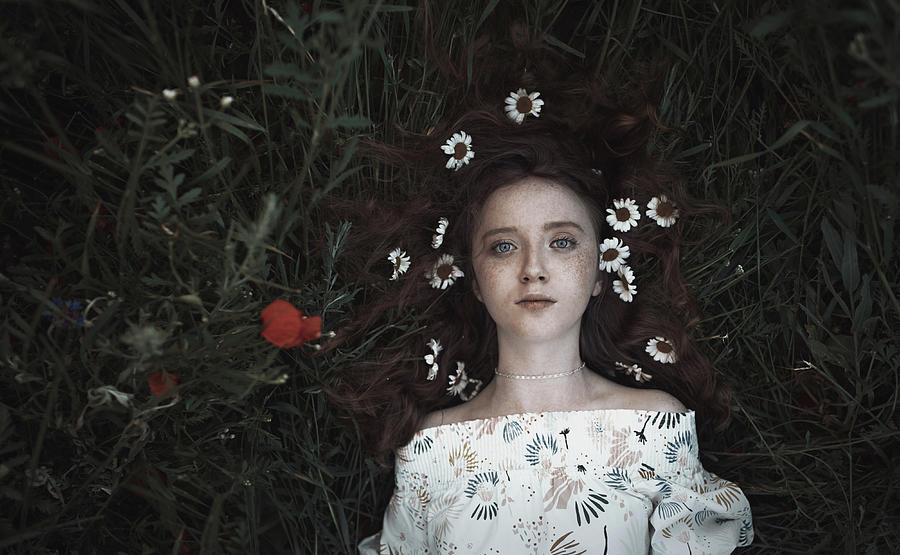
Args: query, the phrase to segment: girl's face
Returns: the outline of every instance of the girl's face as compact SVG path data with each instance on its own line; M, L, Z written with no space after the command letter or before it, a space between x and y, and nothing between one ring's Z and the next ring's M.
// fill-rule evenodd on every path
M591 296L597 296L602 289L596 234L586 207L576 194L569 189L550 180L536 177L529 177L498 189L490 195L478 215L472 239L472 258L475 274L472 284L474 295L484 304L497 326L499 334L534 339L552 339L571 333L580 334L580 322ZM533 295L550 300L540 302L526 302Z

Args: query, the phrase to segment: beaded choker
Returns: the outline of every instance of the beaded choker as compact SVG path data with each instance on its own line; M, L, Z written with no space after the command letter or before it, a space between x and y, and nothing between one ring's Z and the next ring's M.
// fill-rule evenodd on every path
M531 379L531 380L556 378L571 375L581 370L585 367L585 363L583 360L580 365L574 369L570 371L555 374L541 375L531 375L509 374L498 371L495 367L495 375L515 379Z

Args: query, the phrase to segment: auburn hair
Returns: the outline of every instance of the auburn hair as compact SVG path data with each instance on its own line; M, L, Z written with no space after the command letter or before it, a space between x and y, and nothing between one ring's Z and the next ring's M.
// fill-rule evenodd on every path
M605 278L604 294L591 298L581 322L580 355L589 368L627 386L664 389L696 412L700 434L724 430L729 420L730 389L718 381L713 367L692 341L691 333L699 320L699 310L678 266L685 225L704 213L729 218L723 207L691 198L674 164L650 154L662 133L673 131L659 122L654 100L669 63L635 64L627 77L614 80L591 68L575 67L539 42L518 46L512 59L476 53L471 87L466 88L462 70L447 58L437 60L448 82L446 116L427 130L399 130L394 140L367 143L360 154L391 170L388 186L374 182L367 197L332 202L333 215L349 219L354 226L344 250L342 271L358 280L372 297L360 300L355 314L324 345L320 355L361 342L375 333L376 347L340 371L325 391L338 413L354 421L376 462L388 467L391 452L411 440L427 413L461 402L447 394L448 377L456 371L456 361L463 361L468 375L489 384L498 359L496 328L484 305L475 298L469 280L474 274L471 254L472 234L481 207L494 190L530 176L545 178L570 189L586 204L598 238L619 237L629 246L638 289L633 302L624 302L611 289L611 278ZM675 203L681 216L673 226L664 229L644 215L639 226L626 233L615 232L606 222L605 211L615 199L629 197L642 206L662 193ZM504 114L504 97L520 88L540 92L545 103L538 117L529 116L519 125ZM445 290L433 288L424 275L444 252L452 255L465 276ZM442 145L458 130L472 136L473 159L458 170L447 169ZM660 335L673 342L678 358L675 364L656 363L644 350L648 340ZM393 282L387 254L399 246L411 258L410 270ZM441 342L438 378L428 381L429 366L424 359L431 337ZM616 362L636 363L654 377L645 385L616 370ZM440 249L432 248L432 235L441 216L450 221ZM515 28L512 43L524 40L521 28Z

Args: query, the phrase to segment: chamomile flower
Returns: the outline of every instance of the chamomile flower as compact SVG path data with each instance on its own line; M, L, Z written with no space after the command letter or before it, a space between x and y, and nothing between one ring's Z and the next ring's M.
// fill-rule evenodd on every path
M665 194L660 194L659 197L653 197L647 205L646 215L655 221L660 227L668 227L674 224L679 215L679 210L676 208L674 203L669 200Z
M454 260L453 256L448 254L442 254L432 269L426 272L426 277L429 281L432 287L436 289L445 289L454 283L455 279L464 277L464 273L458 267L453 264Z
M475 397L479 392L483 384L482 380L475 378L468 378L468 383L474 386L471 393L467 394L463 391L459 393L459 397L464 401L468 401Z
M544 101L538 98L541 94L538 92L533 92L529 94L524 88L519 88L517 92L510 92L508 97L504 100L506 104L505 109L507 116L518 124L521 124L527 115L539 116Z
M642 368L636 364L628 365L620 362L616 362L616 366L623 368L628 375L634 376L635 380L642 383L650 381L652 379L652 375L642 370Z
M437 363L437 359L439 352L443 349L438 340L431 338L427 344L432 352L424 356L426 364L430 365L429 373L426 380L434 380L437 374L439 367Z
M465 371L465 365L462 361L457 361L457 365L456 374L449 377L449 386L447 389L449 395L454 395L461 396L465 389L469 385L469 380Z
M634 274L632 270L629 266L622 264L619 269L618 272L619 279L613 280L613 290L619 295L620 299L626 302L632 302L637 290L635 285L633 284L634 278Z
M472 137L463 131L459 131L458 133L454 133L451 138L447 140L445 144L441 146L442 151L450 156L446 164L447 169L459 170L462 166L468 164L475 155L472 145Z
M672 342L660 336L648 340L645 351L653 357L653 359L662 363L674 363L677 359Z
M399 276L407 271L410 265L410 257L406 255L406 251L402 251L399 247L390 252L387 258L393 265L393 273L390 280L397 280Z
M174 89L164 89L162 92L163 97L168 101L173 101L175 100L178 93L178 91Z
M617 272L621 266L625 264L625 259L630 256L630 251L628 246L624 245L620 238L606 238L600 246L601 259L599 265L599 269L611 272Z
M443 237L449 224L448 218L442 217L439 220L438 225L436 229L436 233L432 236L432 248L436 249L440 247L443 241Z
M200 86L200 81L198 76L194 75L188 78L188 83L191 88L196 88Z
M220 106L223 108L227 108L234 102L234 98L231 96L227 95L220 98Z
M626 232L632 228L637 226L637 222L640 218L640 214L637 203L629 198L619 199L613 201L614 208L606 208L608 214L606 218L607 222L615 231Z

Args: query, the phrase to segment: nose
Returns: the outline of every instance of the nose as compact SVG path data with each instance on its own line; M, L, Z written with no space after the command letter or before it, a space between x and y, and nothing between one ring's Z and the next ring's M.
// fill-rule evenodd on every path
M524 283L535 281L545 282L547 278L544 265L544 261L540 252L530 249L526 257L525 257L521 281Z

